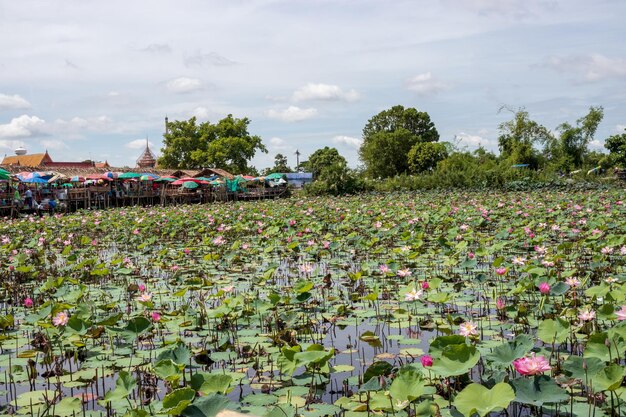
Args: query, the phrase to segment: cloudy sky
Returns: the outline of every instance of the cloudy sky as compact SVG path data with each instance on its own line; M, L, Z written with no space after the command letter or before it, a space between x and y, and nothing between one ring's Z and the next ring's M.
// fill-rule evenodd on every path
M0 155L11 154L16 146L25 146L31 154L48 149L55 160L105 159L115 166L133 166L147 137L154 149L160 149L165 114L173 121L195 117L214 122L228 114L251 119L249 132L261 136L269 151L252 160L257 169L270 166L276 153L284 153L295 166L294 150L299 149L303 159L319 147L334 146L356 167L362 128L371 116L398 103L429 112L443 139L474 150L479 144L496 151L497 125L512 116L508 109L526 108L534 119L552 129L564 121L575 122L592 105L604 105L605 117L592 146L601 150L604 139L626 127L626 1L620 0L306 0L178 0L91 1L87 0L0 0Z

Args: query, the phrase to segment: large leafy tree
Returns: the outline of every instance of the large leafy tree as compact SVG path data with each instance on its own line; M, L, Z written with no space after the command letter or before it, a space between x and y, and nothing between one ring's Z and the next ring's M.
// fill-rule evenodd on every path
M287 157L280 153L275 155L274 162L274 167L268 168L263 171L264 175L267 175L273 173L290 173L294 171L288 166L288 161Z
M164 168L187 169L198 169L206 167L214 167L226 169L234 173L245 173L249 171L248 162L253 158L257 151L267 152L259 136L249 134L248 127L250 120L246 118L239 119L229 115L215 124L208 122L197 123L195 116L185 121L174 121L168 123L168 132L164 136L164 146L161 151L162 155L158 161L159 165Z
M339 154L337 149L326 146L326 147L317 150L312 154L311 154L308 160L301 163L301 167L306 171L313 173L315 179L323 179L325 172L331 168L335 170L339 169L343 170L347 169L347 162L345 158Z
M363 130L363 143L359 151L360 158L365 164L369 176L385 178L409 172L409 151L418 143L435 142L439 140L439 135L428 113L419 111L414 108L405 108L401 105L397 105L374 116L369 120Z
M626 129L624 133L618 134L611 136L605 140L605 148L609 150L612 161L617 165L623 168L626 168Z
M532 168L537 168L539 159L539 153L536 148L537 144L546 144L550 143L552 136L549 130L540 124L530 119L528 111L521 109L514 113L513 119L502 123L499 126L500 135L498 138L498 143L501 157L506 160L506 164L529 164Z
M599 106L595 107L591 106L587 114L576 121L576 125L572 125L566 122L560 125L557 129L560 133L559 138L554 140L552 147L552 153L558 160L559 165L566 170L573 168L579 168L583 166L585 156L588 152L588 144L592 141L598 126L602 120L604 115L603 108Z
M448 150L445 143L423 142L422 144L421 142L414 145L411 149L408 156L410 169L412 173L420 173L432 170L435 168L438 162L444 159L448 156Z

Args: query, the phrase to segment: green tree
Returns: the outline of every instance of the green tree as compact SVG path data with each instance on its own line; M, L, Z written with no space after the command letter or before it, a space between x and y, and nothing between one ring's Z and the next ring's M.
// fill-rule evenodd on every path
M417 143L430 142L435 142L439 140L439 135L428 113L419 111L414 108L407 108L397 105L374 116L369 120L363 130L363 143L359 151L360 158L365 164L367 173L371 176L384 178L409 172L409 160L408 155L410 151Z
M345 158L339 154L336 148L330 148L327 146L317 150L312 154L310 156L308 160L301 163L301 166L305 167L308 172L312 172L314 179L318 179L323 180L325 170L329 169L332 166L334 170L338 167L342 169L347 169L347 162Z
M539 164L539 152L534 148L538 143L546 144L550 143L552 136L548 129L536 122L530 119L528 112L523 109L519 109L514 115L513 119L502 123L499 126L500 135L498 138L498 142L501 158L505 160L505 164L511 165L518 164L528 164L533 168L537 168Z
M410 171L413 173L420 173L433 170L436 166L438 162L448 157L448 152L446 144L442 143L426 142L421 142L414 145L409 152L408 156Z
M591 106L588 114L578 119L575 126L566 122L562 124L557 128L560 133L558 140L554 141L554 154L558 156L560 160L560 165L566 170L573 168L579 168L583 166L584 159L588 151L588 145L595 135L598 126L602 120L604 115L602 107L595 107Z
M203 163L199 157L202 152L206 150L211 134L211 125L206 122L197 124L195 116L188 120L168 122L168 132L164 136L164 146L161 150L161 155L158 159L158 163L160 167L167 168L197 169L202 167Z
M215 124L208 122L197 124L195 116L187 121L176 121L168 123L168 132L164 136L164 146L161 151L162 155L159 159L158 164L164 168L185 169L199 169L205 167L216 167L225 169L236 174L245 173L249 170L248 163L258 151L267 152L259 136L253 136L248 133L248 126L251 121L247 118L239 119L229 115Z
M288 166L288 162L287 157L278 152L274 159L274 166L263 171L265 176L272 173L290 173L294 171Z
M623 168L626 168L626 130L624 133L611 136L605 140L605 148L609 150L612 162L617 165Z

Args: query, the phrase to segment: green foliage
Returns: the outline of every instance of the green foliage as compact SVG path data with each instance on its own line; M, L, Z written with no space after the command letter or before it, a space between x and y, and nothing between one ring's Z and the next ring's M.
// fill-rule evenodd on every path
M263 175L268 175L272 173L290 173L294 171L288 166L288 161L287 157L278 152L275 157L274 162L274 166L263 171Z
M207 122L197 124L195 116L186 121L175 121L167 123L169 132L164 135L164 146L161 151L163 155L158 158L159 165L164 168L189 169L198 169L211 166L226 169L236 174L249 172L248 162L253 158L257 151L267 152L259 136L253 136L248 133L248 126L250 122L249 118L238 119L229 115L215 124Z
M505 159L507 164L511 165L520 164L528 164L533 168L537 168L539 159L538 153L533 146L539 143L547 144L551 142L552 136L548 129L536 122L531 120L527 111L521 109L514 113L514 117L511 121L504 122L499 125L500 135L498 138L498 143L502 159Z
M498 383L491 389L479 384L473 383L463 389L456 397L454 401L454 405L458 411L467 417L477 414L482 417L493 411L507 408L511 402L515 399L515 394L509 383Z
M361 160L365 163L368 175L377 178L385 178L409 172L409 152L417 143L428 142L435 142L439 140L439 135L428 113L419 111L414 108L408 108L398 105L388 110L383 111L371 118L363 129L363 143L359 151Z
M541 406L547 403L557 403L565 401L569 399L567 392L556 383L553 379L546 375L538 375L533 378L523 377L510 381L515 390L516 397L516 401L523 404L528 404L537 406Z
M621 134L611 136L605 140L605 148L609 150L610 154L613 159L613 163L623 168L626 168L626 132Z
M599 124L602 120L604 115L602 107L595 107L591 106L587 115L578 119L575 126L565 122L558 127L560 134L558 140L555 139L551 147L551 152L556 158L567 172L571 169L582 168L584 159L588 152L587 148L589 143L593 138Z
M448 153L446 145L443 143L425 142L421 142L414 145L409 152L408 157L409 168L412 173L420 173L432 170L437 166L437 163L448 157Z
M338 153L336 148L325 147L317 150L307 160L300 165L307 171L312 172L316 181L312 184L307 184L306 189L307 193L314 195L321 195L328 194L335 195L350 194L364 190L363 181L358 177L356 173L348 168L346 159Z

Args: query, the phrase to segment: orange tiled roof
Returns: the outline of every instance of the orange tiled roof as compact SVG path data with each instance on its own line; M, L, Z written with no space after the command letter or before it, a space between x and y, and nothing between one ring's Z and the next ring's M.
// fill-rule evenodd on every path
M8 165L31 166L40 166L52 162L51 158L47 153L44 153L25 155L6 156L2 161L1 165Z

